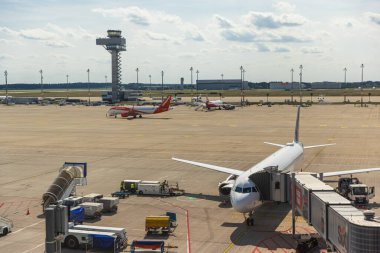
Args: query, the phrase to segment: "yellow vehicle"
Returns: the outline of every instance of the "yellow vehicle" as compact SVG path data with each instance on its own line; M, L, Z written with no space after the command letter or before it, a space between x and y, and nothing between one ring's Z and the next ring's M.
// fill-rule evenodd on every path
M153 232L165 234L170 232L170 217L168 216L147 216L145 219L145 230L146 230L148 234Z

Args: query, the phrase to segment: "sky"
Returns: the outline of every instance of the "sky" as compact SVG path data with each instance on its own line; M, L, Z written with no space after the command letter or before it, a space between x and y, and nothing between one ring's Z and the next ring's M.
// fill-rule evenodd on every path
M189 1L173 0L75 0L44 0L0 0L0 72L8 71L8 83L40 83L39 69L43 69L44 83L64 83L68 74L70 82L87 82L87 69L90 69L90 82L104 82L106 74L110 82L111 70L111 56L105 49L95 44L96 38L106 37L108 29L120 29L127 42L127 51L122 53L122 83L136 82L136 68L139 68L139 82L148 82L151 74L153 83L161 83L161 71L164 71L164 83L178 83L181 77L185 77L185 83L190 83L190 66L194 69L193 76L196 80L195 70L199 70L199 79L220 79L222 73L225 79L240 79L240 66L244 66L246 80L253 82L290 81L292 67L294 71L294 81L299 80L299 65L303 65L303 82L330 81L344 81L344 68L347 68L347 82L361 81L361 64L364 64L364 80L380 80L380 0L309 0L283 1L261 0L250 1L244 0L193 0ZM0 84L5 82L2 74Z

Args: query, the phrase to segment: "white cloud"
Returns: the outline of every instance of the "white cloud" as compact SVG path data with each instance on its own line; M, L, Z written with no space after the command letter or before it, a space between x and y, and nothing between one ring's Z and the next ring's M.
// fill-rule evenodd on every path
M291 4L287 2L278 2L274 4L273 5L274 9L279 12L281 13L285 13L294 12L296 8L297 7L293 4Z
M265 45L261 43L257 43L256 46L258 52L270 52L271 50Z
M133 7L108 9L100 8L93 9L93 12L99 13L103 15L105 17L117 17L126 19L135 24L143 26L149 26L151 23L152 16L150 12L148 10L135 6L131 6Z
M274 50L274 52L283 53L285 53L290 52L290 49L285 47L276 47Z
M367 12L366 15L369 19L372 22L378 25L380 25L380 13Z
M225 18L219 15L215 15L214 14L213 19L216 23L218 27L223 28L232 28L233 26L232 22Z
M34 29L30 29L20 30L19 35L24 38L34 40L49 40L54 39L56 38L56 34L47 31L40 28L36 28Z
M299 26L303 25L306 21L304 17L297 14L286 14L276 15L272 13L264 12L253 12L251 11L245 16L243 18L253 25L260 29L277 29L283 27L292 27Z
M237 28L233 29L226 29L221 31L221 33L220 33L223 38L229 41L248 42L253 42L256 38L255 34L251 31L247 29L243 28Z
M46 41L45 44L46 46L56 48L62 48L73 47L70 43L63 41L59 41L49 40L51 41Z
M301 50L302 53L307 54L320 54L324 52L319 48L315 47L314 47L303 47Z

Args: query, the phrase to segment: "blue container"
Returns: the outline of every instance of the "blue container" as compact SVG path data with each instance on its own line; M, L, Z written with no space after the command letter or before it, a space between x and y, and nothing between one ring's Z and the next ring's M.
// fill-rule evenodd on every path
M177 218L176 220L176 213L170 212L166 212L166 216L169 216L170 221L175 222L176 222Z
M69 220L75 223L75 224L83 222L85 217L85 211L83 207L78 207L70 210L70 215Z

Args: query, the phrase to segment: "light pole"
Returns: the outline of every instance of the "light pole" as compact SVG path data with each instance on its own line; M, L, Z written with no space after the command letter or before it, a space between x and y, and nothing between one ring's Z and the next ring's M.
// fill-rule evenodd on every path
M361 66L361 90L360 88L361 92L361 107L363 107L363 93L362 95L363 91L362 93L363 89L363 76L364 68L364 64L361 64L360 68Z
M163 97L164 87L163 82L164 72L162 69L161 73L162 81L162 88L161 86L162 90L161 89L162 93L161 91L162 94L162 100L163 102Z
M243 104L243 70L244 70L243 66L240 66L241 78L241 107Z
M8 90L7 79L8 73L6 69L4 72L5 79L6 91L6 103L8 106Z
M41 83L41 94L42 100L44 98L43 83L43 73L42 69L38 72L40 73Z
M91 101L90 100L90 69L87 69L88 79L88 104L89 106Z
M107 75L105 75L105 90L107 90Z
M292 67L290 71L291 73L291 90L290 88L291 92L291 103L293 103L293 78L294 70Z
M138 74L139 72L139 68L136 68L137 80L137 85L139 82L139 78Z
M69 75L68 74L66 75L67 83L66 90L67 94L67 98L65 99L68 99L69 87L69 80L68 82Z
M199 73L199 70L196 70L197 78L196 82L196 86L197 100L198 98L198 82L199 78L198 80L199 75L198 77Z
M152 83L151 80L151 75L149 75L150 85L150 87Z
M302 63L299 67L300 71L300 75L299 73L300 77L299 89L300 101L300 105L302 105L302 73L303 67Z
M344 82L346 86L347 83L346 76L347 70L346 66L343 70L344 72Z
M193 94L193 67L190 67L191 77L191 91Z
M224 80L224 74L221 74L221 80Z

